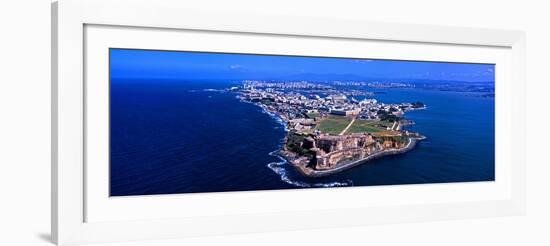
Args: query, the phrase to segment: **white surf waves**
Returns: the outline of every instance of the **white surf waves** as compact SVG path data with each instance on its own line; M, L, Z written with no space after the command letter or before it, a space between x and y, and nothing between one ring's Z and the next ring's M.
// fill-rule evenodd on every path
M295 186L300 187L306 188L321 187L338 187L353 186L353 182L351 180L347 180L343 182L326 182L328 183L318 182L312 183L308 182L293 180L291 178L288 174L287 168L294 168L289 166L288 162L283 158L276 153L279 151L274 151L269 154L280 159L280 162L272 162L267 165L270 169L280 176L282 181Z

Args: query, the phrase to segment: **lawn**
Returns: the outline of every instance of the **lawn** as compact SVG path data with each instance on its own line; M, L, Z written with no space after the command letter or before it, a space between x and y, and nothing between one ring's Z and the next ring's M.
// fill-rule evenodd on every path
M320 116L320 113L307 113L307 116L312 119L313 119Z
M388 121L366 120L356 120L352 126L348 129L347 134L365 132L377 132L386 130L386 127L391 127L392 123Z
M350 123L351 119L345 117L339 116L329 116L321 121L317 126L318 127L315 128L323 133L327 133L333 135L337 135Z

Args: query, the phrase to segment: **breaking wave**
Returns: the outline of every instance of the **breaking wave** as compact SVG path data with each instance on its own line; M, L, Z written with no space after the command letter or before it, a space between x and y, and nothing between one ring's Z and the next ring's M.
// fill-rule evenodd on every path
M278 162L272 162L266 165L267 167L280 176L281 180L286 183L293 185L297 187L309 188L320 187L338 187L353 186L352 180L348 180L341 182L320 182L312 183L303 181L293 180L289 174L288 168L294 168L288 164L287 160L280 156L277 152L280 150L276 150L268 154L275 157L281 160ZM262 112L268 115L278 123L284 128L285 133L289 132L287 123L276 114L270 111L264 106L255 104L260 107ZM280 144L284 144L284 138ZM279 149L282 147L279 145Z
M260 109L261 107L263 113L267 114L284 128L284 131L287 132L289 131L287 123L285 122L277 115L276 114L269 111L263 106L260 106Z
M315 183L311 183L302 181L292 180L286 168L290 167L289 166L288 162L283 158L276 153L279 151L274 151L268 154L272 155L270 156L274 156L282 160L279 162L272 162L267 165L269 168L280 176L281 180L289 184L299 187L307 188L320 187L338 187L353 186L352 180L347 180L343 182L333 182L321 183L323 182Z

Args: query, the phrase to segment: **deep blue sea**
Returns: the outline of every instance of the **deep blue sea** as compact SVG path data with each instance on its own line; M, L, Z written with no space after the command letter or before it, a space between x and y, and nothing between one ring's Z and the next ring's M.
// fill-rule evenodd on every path
M280 158L273 154L281 145L286 133L281 121L263 111L260 107L239 101L234 93L226 92L221 90L239 84L234 82L206 81L195 82L168 80L112 80L111 84L110 121L111 136L110 143L111 196L261 190L284 189L304 187L324 187L409 184L478 181L494 181L494 98L485 98L472 93L448 92L420 89L376 89L381 93L374 96L380 102L395 103L421 101L427 105L427 109L408 112L405 117L417 123L407 128L427 136L414 150L405 154L381 158L327 178L304 178Z

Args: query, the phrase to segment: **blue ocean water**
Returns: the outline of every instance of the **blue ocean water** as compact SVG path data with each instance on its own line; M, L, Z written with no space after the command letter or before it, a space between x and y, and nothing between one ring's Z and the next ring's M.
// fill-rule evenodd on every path
M382 185L478 181L494 181L494 98L484 98L472 93L452 92L418 89L394 89L376 90L384 93L373 96L380 101L390 103L423 101L428 107L424 110L407 112L407 118L416 122L410 129L428 137L412 151L405 154L382 158L326 178L304 178L274 153L281 145L286 132L280 120L252 104L239 101L235 94L222 90L238 83L218 81L130 80L115 80L111 82L110 121L111 136L110 143L110 171L112 196L260 190L284 189L304 187L320 187Z

